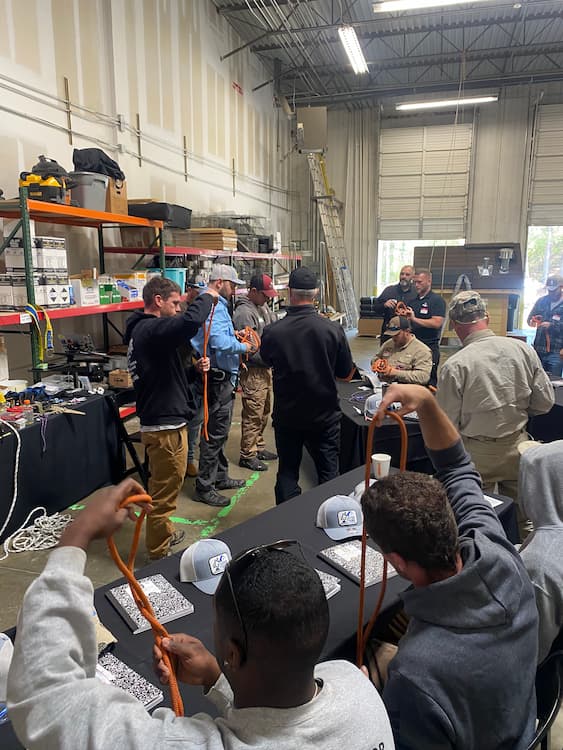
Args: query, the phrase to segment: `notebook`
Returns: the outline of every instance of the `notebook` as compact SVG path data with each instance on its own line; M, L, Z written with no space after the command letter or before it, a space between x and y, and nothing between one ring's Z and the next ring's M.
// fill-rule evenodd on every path
M141 702L148 711L163 701L163 694L161 690L112 654L107 653L99 657L96 669L96 677L102 681L116 686L131 694Z
M148 598L157 619L163 624L193 613L195 606L168 581L160 573L139 580L140 585ZM133 598L128 583L115 587L106 592L106 596L134 633L136 634L150 629L150 624L140 612Z
M337 577L325 572L318 569L315 569L320 579L324 589L327 600L337 594L341 589L340 583L340 579Z
M351 540L324 549L317 553L319 557L344 574L356 583L360 584L361 552L361 540ZM366 574L365 583L366 587L382 582L384 558L382 554L368 545L366 549L366 563L365 568ZM397 575L396 570L388 563L388 578Z

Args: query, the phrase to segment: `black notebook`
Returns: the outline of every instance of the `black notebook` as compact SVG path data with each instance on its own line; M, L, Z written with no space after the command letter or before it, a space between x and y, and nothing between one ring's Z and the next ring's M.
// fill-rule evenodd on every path
M157 574L140 579L139 582L149 600L157 619L163 624L190 614L195 610L193 604L160 574ZM151 629L150 624L140 612L134 600L128 583L115 587L105 593L107 597L135 634Z
M360 584L361 556L361 540L351 540L324 549L317 553L319 557L357 583ZM382 581L384 559L382 554L368 545L366 548L365 585L370 586ZM388 577L398 575L394 568L388 563Z
M140 701L148 711L163 701L163 694L161 690L112 654L107 653L99 657L96 669L96 677L103 682L114 685L128 692Z

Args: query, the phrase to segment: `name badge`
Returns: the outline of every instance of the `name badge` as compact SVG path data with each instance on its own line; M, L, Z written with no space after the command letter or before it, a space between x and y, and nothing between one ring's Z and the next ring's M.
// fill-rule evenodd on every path
M560 321L560 316L557 314L556 314L552 316L552 320L558 322Z
M421 314L427 315L429 311L427 302L426 304L425 302L421 307L420 311L420 315Z

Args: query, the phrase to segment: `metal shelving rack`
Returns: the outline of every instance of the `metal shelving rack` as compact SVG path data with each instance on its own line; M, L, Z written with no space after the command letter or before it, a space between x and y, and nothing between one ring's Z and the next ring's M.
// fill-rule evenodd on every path
M162 229L163 225L161 221L154 221L127 215L107 213L29 199L27 188L20 188L18 201L0 201L0 217L16 221L15 226L0 246L1 255L20 229L22 230L27 296L29 303L35 304L33 273L32 247L30 221L77 226L97 229L99 270L101 274L105 273L105 251L103 233L103 228L124 226L143 227L153 227L156 231L156 243L151 252L158 253L162 270L165 266L165 254ZM103 318L104 348L108 348L109 330L108 313L127 311L144 306L141 301L82 307L76 306L49 309L48 314L51 320L57 319L101 314ZM30 316L24 312L0 312L0 326L28 325L31 338L32 368L35 376L41 369L38 335Z

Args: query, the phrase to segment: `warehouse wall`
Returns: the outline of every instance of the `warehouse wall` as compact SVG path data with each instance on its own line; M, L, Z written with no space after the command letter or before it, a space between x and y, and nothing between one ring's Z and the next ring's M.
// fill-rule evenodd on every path
M128 196L176 202L201 212L227 211L270 218L272 230L281 230L284 243L289 242L289 159L289 123L273 105L273 90L270 84L253 93L252 89L271 77L257 58L244 51L221 63L220 56L242 43L209 0L0 0L0 114L0 185L7 198L16 195L19 172L32 166L40 153L56 159L71 171L73 148L98 146L119 162L128 179ZM72 229L69 242L72 271L94 264L95 233ZM8 343L12 371L28 364L27 347L19 345L21 337L10 336ZM69 80L73 144L69 144L64 78ZM65 323L67 330L92 330L93 319ZM136 130L138 113L141 133L141 161ZM187 180L183 150L185 136L187 148ZM235 174L233 195L233 159Z

